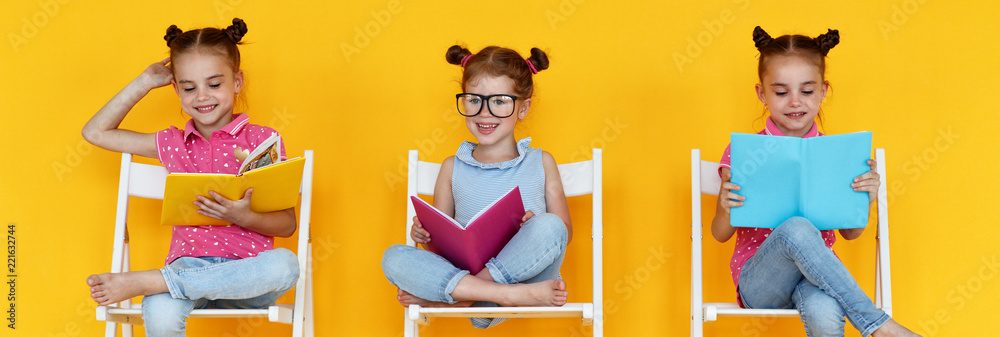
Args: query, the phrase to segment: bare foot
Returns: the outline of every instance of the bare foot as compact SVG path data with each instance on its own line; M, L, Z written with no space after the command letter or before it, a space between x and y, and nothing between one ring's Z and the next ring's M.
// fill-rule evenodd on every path
M503 306L563 306L567 301L568 294L565 281L558 279L553 280L548 280L536 283L526 284L518 284L508 285L506 293L498 303Z
M100 305L107 305L117 303L130 298L141 295L148 295L166 292L168 291L162 276L159 270L148 270L143 271L120 273L109 273L97 274L89 276L86 281L91 291L91 297Z
M914 333L893 320L891 319L884 324L871 335L874 337L887 337L892 336L917 337L921 336Z
M466 307L471 306L474 301L463 301L452 304L441 302L436 302L430 301L420 298L400 289L397 289L397 299L403 307L409 307L409 305L415 304L424 307Z

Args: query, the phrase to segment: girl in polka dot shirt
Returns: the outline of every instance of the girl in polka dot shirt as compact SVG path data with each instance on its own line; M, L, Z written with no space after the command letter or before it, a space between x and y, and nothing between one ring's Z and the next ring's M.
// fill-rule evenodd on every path
M244 83L244 75L240 68L238 44L247 31L246 23L235 18L232 25L224 29L204 28L185 32L175 26L168 27L165 39L170 49L170 58L152 64L101 108L85 125L82 136L90 143L109 150L156 158L172 173L237 173L240 163L235 152L253 148L276 132L271 128L250 124L247 114L234 114L234 107ZM101 305L108 305L141 295L146 336L183 336L189 311L199 308L266 308L295 284L299 273L297 260L294 254L286 249L273 247L273 236L290 237L296 228L294 208L261 214L249 209L253 191L249 188L240 200L230 200L212 192L191 201L200 208L198 214L230 222L229 226L177 226L173 228L170 249L164 267L159 269L112 274L108 273L92 275L86 280L94 300ZM182 110L191 117L184 129L173 127L154 133L143 133L118 128L126 115L150 90L171 85L180 100Z
M865 336L916 336L875 307L831 249L836 238L833 230L820 231L805 218L795 217L787 220L774 229L734 227L730 223L730 208L741 206L745 198L737 193L741 187L730 181L730 150L727 146L720 164L720 174L723 180L716 212L712 225L712 235L720 242L728 241L736 233L737 239L730 266L740 305L744 307L761 309L794 308L798 310L808 336L844 336L845 317ZM760 134L799 137L821 136L815 122L829 85L825 78L825 58L829 50L839 43L839 31L832 30L815 38L798 35L786 35L772 39L761 27L756 27L753 36L760 55L758 69L760 82L755 87L758 98L770 113ZM880 182L874 160L868 160L871 170L855 178L850 184L855 191L867 191L873 205ZM841 236L849 240L859 237L865 228L840 229Z

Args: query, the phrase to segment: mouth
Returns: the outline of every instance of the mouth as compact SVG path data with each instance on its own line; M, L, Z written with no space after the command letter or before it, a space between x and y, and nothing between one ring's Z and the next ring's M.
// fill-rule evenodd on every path
M476 123L477 128L481 134L487 135L495 131L499 124L500 123Z
M217 104L213 105L203 106L196 106L195 109L200 113L209 113L213 111L219 105Z
M783 114L786 116L792 119L797 119L802 117L806 115L806 112L793 112L795 113L791 113Z

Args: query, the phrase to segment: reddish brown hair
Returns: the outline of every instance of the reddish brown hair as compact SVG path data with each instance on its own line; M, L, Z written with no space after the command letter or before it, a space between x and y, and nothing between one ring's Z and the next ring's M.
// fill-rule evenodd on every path
M217 53L229 59L234 73L240 70L240 54L237 46L248 30L244 21L238 18L234 18L231 25L224 29L211 27L186 31L182 31L175 25L171 25L167 30L164 39L170 49L170 56L173 60L177 55L198 49L207 50Z
M515 51L508 48L489 46L474 54L467 49L458 45L453 45L448 50L445 56L447 61L451 64L464 66L463 78L461 82L462 90L465 90L469 81L484 76L492 76L496 77L505 76L512 80L514 93L519 97L531 98L533 93L532 71L526 62L530 62L537 72L549 68L549 61L547 55L540 48L532 48L530 57L526 59L522 57ZM470 58L463 64L463 60L466 56Z
M837 45L840 39L838 30L830 30L826 33L813 38L801 35L784 35L774 39L759 26L754 28L753 37L756 46L760 53L758 68L759 79L763 84L763 76L766 70L768 60L773 56L798 55L810 60L818 67L822 78L825 78L825 58L831 48Z

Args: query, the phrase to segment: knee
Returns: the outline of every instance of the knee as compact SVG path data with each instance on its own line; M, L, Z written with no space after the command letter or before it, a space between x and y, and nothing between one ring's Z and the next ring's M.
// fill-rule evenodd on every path
M808 219L801 217L792 217L785 221L776 228L773 235L787 236L794 242L801 242L805 239L811 237L820 238L820 232Z
M408 263L406 257L407 253L417 248L411 246L399 244L395 244L387 248L383 254L381 264L383 272L388 279L395 284L396 275L403 273Z
M568 230L561 218L554 214L550 213L544 213L533 217L523 226L522 230L528 230L534 237L550 237L559 242L565 243L568 238Z
M839 304L832 297L825 296L812 296L800 307L801 319L810 336L842 336L846 322L844 317L845 313Z
M142 309L145 333L148 336L174 336L183 334L186 326L186 319L190 311L193 307L184 300L173 299L168 293L163 293L144 297Z
M300 272L298 257L288 249L282 248L278 248L262 253L263 254L269 254L271 262L266 264L272 268L273 268L271 274L279 277L284 280L290 280L292 284L297 280Z

